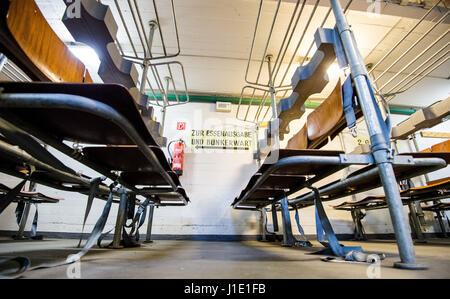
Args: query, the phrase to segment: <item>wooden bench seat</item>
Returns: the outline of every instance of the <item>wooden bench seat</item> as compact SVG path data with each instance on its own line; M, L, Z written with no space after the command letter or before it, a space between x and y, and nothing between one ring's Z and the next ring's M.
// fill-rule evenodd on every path
M406 139L410 135L422 129L429 128L434 126L440 123L446 117L450 114L450 97L444 100L439 101L425 108L418 110L405 120L396 126L392 128L392 137L394 140L401 139Z
M33 80L42 81L65 82L93 82L89 72L81 61L73 55L69 49L59 38L52 29L41 12L34 0L10 0L8 1L2 1L0 13L0 50L20 68Z
M317 149L322 147L328 143L329 136L332 139L347 126L343 108L343 97L341 80L339 79L330 95L323 101L319 107L315 109L308 115L307 120L303 127L289 140L286 149ZM362 113L360 109L356 109L355 113L357 118L361 117Z

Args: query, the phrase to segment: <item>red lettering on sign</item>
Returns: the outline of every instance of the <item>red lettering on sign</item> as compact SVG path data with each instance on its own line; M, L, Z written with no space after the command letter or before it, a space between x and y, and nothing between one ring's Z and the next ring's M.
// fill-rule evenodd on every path
M177 130L185 130L186 128L186 122L177 122Z

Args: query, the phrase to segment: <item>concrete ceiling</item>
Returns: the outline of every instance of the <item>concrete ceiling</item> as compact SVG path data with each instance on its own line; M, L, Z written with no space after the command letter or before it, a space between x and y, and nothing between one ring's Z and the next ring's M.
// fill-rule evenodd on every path
M245 83L245 75L260 0L174 0L180 42L181 54L173 60L182 62L186 75L189 93L202 93L220 95L239 95ZM347 18L352 27L358 45L365 62L376 64L410 29L426 11L425 9L386 4L378 8L380 14L372 13L377 8L372 9L369 4L362 0L354 0L347 14ZM276 82L280 82L292 56L292 65L288 70L283 84L289 84L292 74L305 55L313 39L314 32L320 25L329 8L328 1L322 0L317 7L308 29L297 51L295 49L314 7L314 1L308 0L281 65ZM450 29L448 16L443 24L437 26L418 44L377 81L378 86L382 85L399 70L403 71L396 79L401 80L438 49L443 49L441 54L445 54L449 49L450 34L443 35ZM278 1L274 0L264 0L251 62L249 68L249 80L254 81L263 55L269 30ZM386 59L372 72L376 78L429 29L443 14L436 10ZM267 51L276 58L291 16L296 6L296 0L285 0L280 4L279 13ZM74 40L61 21L65 6L62 0L36 0L51 25L63 41L68 42ZM156 0L167 51L174 54L177 50L176 36L171 17L170 0ZM103 4L110 5L119 27L117 39L126 54L133 55L133 50L121 22L114 0L101 0ZM127 0L118 0L139 57L144 55L134 24ZM144 24L155 18L152 1L137 0ZM450 61L447 61L427 76L446 79L450 76ZM443 34L442 39L419 59L404 70L401 69ZM162 53L161 41L157 33L152 49L153 53ZM177 86L182 86L181 70L174 67ZM263 83L267 82L267 67L264 63L260 78ZM332 13L323 27L332 28L335 22ZM405 105L411 104L394 98L392 104ZM326 97L332 87L330 83L330 87L316 97ZM166 76L165 71L161 69L161 76ZM307 56L312 57L313 51Z

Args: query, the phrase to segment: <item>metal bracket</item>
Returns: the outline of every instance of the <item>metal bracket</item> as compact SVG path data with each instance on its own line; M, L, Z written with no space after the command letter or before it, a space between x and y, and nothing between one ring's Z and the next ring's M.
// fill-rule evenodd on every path
M393 157L393 159L392 163L395 165L413 165L415 164L413 156L405 155L397 155Z
M373 164L374 162L372 155L368 154L340 154L339 156L342 164L355 165L364 165Z

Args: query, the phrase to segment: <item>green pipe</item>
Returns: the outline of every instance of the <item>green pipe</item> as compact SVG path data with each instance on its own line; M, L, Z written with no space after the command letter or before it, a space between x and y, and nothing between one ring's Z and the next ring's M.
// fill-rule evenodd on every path
M239 104L240 98L238 97L221 96L203 95L197 95L189 95L189 101L192 102L208 103L223 102L229 102L233 104ZM410 115L417 111L417 108L402 107L390 106L390 114ZM242 98L241 105L248 105L251 101L252 105L260 105L262 99L255 98L252 100L249 98ZM321 103L316 101L305 101L305 108L312 109L319 107ZM178 95L178 100L181 102L186 102L187 100L186 95ZM171 101L176 101L176 96L173 94L169 94L168 98L170 102ZM271 106L270 99L271 98L267 98L265 103L262 105L267 106ZM152 93L147 93L151 101L155 99ZM157 100L162 100L161 94L156 94Z
M416 108L400 107L390 106L390 110L389 108L391 114L412 115L411 114L415 113L418 109Z

